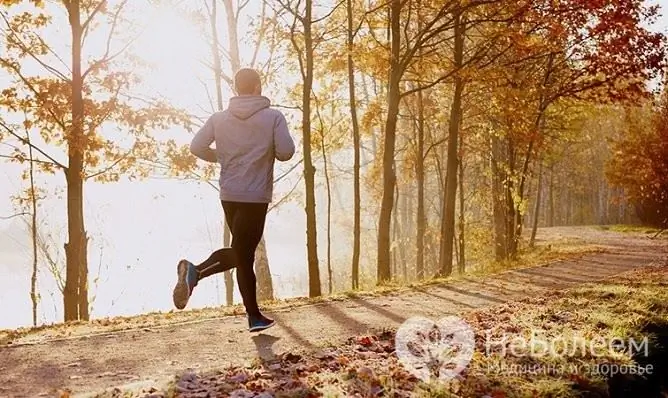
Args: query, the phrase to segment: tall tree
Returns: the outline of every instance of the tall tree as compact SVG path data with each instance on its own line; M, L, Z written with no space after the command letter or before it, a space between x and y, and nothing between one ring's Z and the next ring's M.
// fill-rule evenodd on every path
M462 116L462 98L465 82L459 73L454 76L454 91L450 114L448 133L448 146L446 170L445 198L443 202L439 262L440 276L448 276L452 273L453 259L453 246L455 235L455 216L459 151L459 130L461 125L460 120ZM465 24L461 9L457 8L454 11L454 67L459 70L464 64L464 46Z
M13 80L12 86L0 93L0 105L10 112L25 111L31 121L29 127L39 131L44 145L38 145L34 139L30 143L20 141L25 145L36 150L42 158L52 165L42 167L49 171L57 168L65 173L68 241L65 245L66 261L66 280L63 295L65 321L89 318L88 285L87 237L84 215L84 182L89 179L100 181L115 181L124 173L130 172L136 156L153 150L155 141L147 132L152 129L166 127L174 122L187 123L186 118L163 103L152 101L139 105L128 92L136 80L136 75L126 70L117 62L125 56L132 43L131 39L115 50L111 47L127 20L123 14L128 2L123 1L112 7L102 0L84 2L75 0L59 3L32 2L29 12L11 13L21 1L3 1L1 15L4 23L2 33L5 50L0 58L0 67L8 71ZM71 48L69 65L54 50L54 46L48 42L54 37L43 32L48 27L65 21L58 20L59 11L64 11L69 27ZM93 29L104 35L106 26L108 39L102 54L86 53L84 46ZM110 124L121 125L132 143L128 148L119 144L118 134L113 138L103 134L104 127ZM42 68L42 73L33 77L25 66L28 60ZM62 145L67 153L63 156L51 155L54 145ZM0 121L3 128L12 135L16 135L6 121ZM19 158L22 154L19 149L15 156ZM83 59L93 59L85 65ZM143 171L134 169L139 176Z
M403 68L401 56L401 14L403 4L401 0L392 0L389 4L391 45L390 50L390 68L388 85L387 110L384 132L382 167L383 179L383 191L379 216L378 231L377 278L379 283L391 280L391 259L390 255L392 210L394 205L394 196L396 180L394 155L395 157L396 131L401 96L400 89L401 78L403 74Z
M300 0L293 3L289 0L278 0L282 7L294 17L290 29L290 41L296 54L299 65L299 70L302 80L301 98L303 159L306 205L305 203L307 256L309 283L309 297L316 297L322 295L317 246L317 230L315 188L315 169L312 158L311 105L311 96L313 88L314 55L315 51L313 28L314 23L313 12L313 0L305 0L302 9ZM298 24L303 31L298 32Z
M359 283L360 250L361 228L361 203L360 180L360 157L361 143L360 130L357 113L356 89L355 80L355 66L353 55L355 32L353 29L353 0L347 0L347 57L348 91L352 126L354 158L353 173L354 195L353 203L354 209L353 241L352 264L352 289L359 289Z
M217 111L223 111L224 109L222 86L224 76L221 61L220 47L218 31L218 23L217 0L211 0L211 5L208 9L211 28L212 69L214 77L216 97L216 107ZM229 0L225 0L225 9L228 14L228 35L230 43L230 58L233 64L238 62L238 45L235 45L237 37L236 32L236 18L230 18L229 15L233 11ZM226 305L231 306L233 302L234 285L232 275L232 271L226 271L224 275L226 299ZM228 248L231 244L231 232L229 226L223 216L223 246Z

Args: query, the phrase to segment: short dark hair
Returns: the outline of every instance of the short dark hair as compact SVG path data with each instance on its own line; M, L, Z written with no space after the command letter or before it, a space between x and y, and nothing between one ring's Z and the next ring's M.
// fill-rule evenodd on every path
M248 95L253 94L256 88L261 85L261 78L259 74L256 70L248 68L243 68L238 71L235 76L234 82L236 91L238 95Z

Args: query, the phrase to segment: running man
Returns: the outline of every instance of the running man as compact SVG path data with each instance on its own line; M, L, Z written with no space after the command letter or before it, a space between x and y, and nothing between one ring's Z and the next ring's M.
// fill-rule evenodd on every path
M256 277L254 271L255 250L263 234L267 211L273 195L273 170L275 160L288 161L294 155L295 145L288 128L285 116L278 110L270 108L270 100L263 95L260 74L252 69L241 69L234 77L236 96L231 99L227 109L212 115L194 137L190 146L192 154L205 161L220 164L220 197L226 221L230 228L232 236L231 248L223 248L212 253L208 259L196 266L183 258L177 265L178 280L173 293L174 306L179 309L184 309L198 282L206 277L236 268L237 280L248 318L249 331L256 332L272 327L276 321L264 316L259 310L256 294ZM210 147L215 141L215 149Z

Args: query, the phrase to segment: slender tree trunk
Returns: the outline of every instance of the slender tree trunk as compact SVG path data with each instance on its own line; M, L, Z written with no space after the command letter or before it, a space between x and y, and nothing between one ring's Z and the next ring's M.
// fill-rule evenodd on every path
M81 61L82 41L82 28L80 18L80 1L70 1L67 6L72 38L72 101L71 105L72 123L72 128L66 135L68 146L68 167L65 173L67 183L68 241L65 245L66 261L66 279L64 295L64 321L88 320L87 276L88 272L86 250L87 240L83 212L83 179L85 143L84 127L83 82Z
M394 189L396 182L394 159L396 140L396 131L400 100L400 80L402 75L400 58L400 21L402 4L402 0L391 0L390 7L391 54L388 98L388 106L385 130L383 157L383 192L378 227L378 243L377 276L378 284L388 281L392 278L390 265L391 231L392 214L394 202Z
M37 312L38 302L37 285L38 263L37 220L37 200L34 176L34 165L33 150L29 133L26 130L26 137L28 142L29 158L29 173L30 191L31 213L31 229L32 251L33 257L30 294L32 305L32 314L33 326L37 326Z
M422 91L417 91L418 101L417 105L418 109L417 138L416 172L417 190L417 224L416 247L416 278L420 280L424 279L425 274L424 259L424 242L426 230L426 224L425 205L424 201L425 191L424 148L425 141L424 132L424 104Z
M264 238L263 237L260 241L256 251L254 268L257 275L257 280L258 284L257 295L258 301L269 301L274 299L274 293L266 246Z
M304 31L304 46L305 68L303 75L302 107L303 113L302 123L305 188L306 192L307 244L309 279L309 297L316 297L321 295L321 284L317 248L317 228L315 194L315 169L313 165L311 149L311 94L313 82L313 55L314 49L312 33L312 0L305 0L305 13L302 20Z
M464 81L458 73L455 77L453 101L450 114L448 144L448 153L446 171L446 189L441 228L441 237L439 259L439 275L448 276L452 273L453 259L453 245L455 233L455 211L457 184L458 148L462 96L464 85ZM463 64L464 33L465 29L460 10L456 10L454 33L455 48L454 52L455 68L460 68Z
M231 68L234 74L241 68L238 33L237 29L238 25L238 17L234 9L232 0L223 0L224 7L226 12L228 32L228 39L230 47L229 51L230 55L229 59L231 64ZM213 4L217 0L212 0Z
M554 192L554 168L552 164L550 167L549 191L549 197L548 204L549 210L547 223L549 227L554 227L555 223Z
M492 188L492 197L494 225L495 259L499 261L506 259L507 255L506 213L505 194L505 173L499 165L503 163L503 159L500 140L498 136L493 132L491 138L491 152Z
M402 222L402 232L405 243L402 249L404 253L405 262L403 266L404 276L404 280L407 281L416 274L415 264L415 260L411 255L413 246L412 245L411 232L415 230L416 226L412 215L415 214L414 198L413 193L415 191L415 187L411 181L408 191L404 195L404 207L403 211L404 219Z
M353 4L352 0L347 0L347 46L348 50L347 57L347 61L349 92L349 99L353 133L354 157L354 215L353 238L352 269L352 289L359 289L360 242L361 238L361 205L360 182L360 152L361 148L360 131L357 114L355 85L354 62L352 54L354 42L353 21Z
M211 0L211 12L210 19L212 34L212 47L213 67L215 86L216 90L217 110L220 111L224 110L222 87L223 75L217 24L217 4L218 0ZM230 37L230 49L237 48L237 52L231 51L232 56L230 58L234 60L238 63L238 45L235 45L236 41L236 24L229 24L230 21L235 22L233 11L230 0L224 0L228 19L228 34ZM226 305L231 307L234 303L234 283L232 275L232 271L225 271L224 274ZM223 241L224 247L230 247L231 241L231 232L229 226L223 216ZM233 65L236 62L232 61Z
M400 261L398 258L399 256L400 234L399 236L398 200L399 200L398 185L395 184L394 203L394 210L392 214L392 230L391 252L392 256L391 267L391 274L394 278L397 274L397 266Z
M406 249L409 243L405 232L408 231L409 218L408 201L409 194L406 192L409 188L404 188L404 190L397 189L396 193L398 196L398 201L400 204L396 207L397 211L397 219L398 235L397 248L399 252L399 257L401 264L402 274L405 280L407 280L407 267L408 261Z
M463 135L460 131L459 138L459 174L458 178L459 186L459 229L459 248L460 254L458 260L458 272L462 275L465 271L466 266L465 243L465 208L464 185L464 180L463 145Z
M225 289L226 305L231 307L234 303L234 282L233 278L232 271L225 271L224 274ZM223 221L223 225L224 229L223 238L224 247L231 247L231 232L229 227L225 221ZM263 244L264 236L261 241L261 244Z
M327 261L328 283L328 291L331 296L333 290L333 276L331 258L331 206L332 202L331 185L329 173L328 160L325 143L324 133L321 139L321 147L323 159L327 198Z
M435 217L439 220L440 225L442 225L445 203L445 173L443 169L443 163L445 163L441 160L446 158L446 145L441 145L440 153L435 153L434 156L436 165L438 192L436 196L438 199L438 210ZM435 234L429 236L430 252L428 257L429 259L429 269L431 274L439 274L440 233L437 237Z
M543 180L543 164L541 161L539 165L539 170L537 188L537 192L535 200L535 205L534 209L532 230L529 245L532 249L535 245L535 242L539 220L539 212L542 198Z

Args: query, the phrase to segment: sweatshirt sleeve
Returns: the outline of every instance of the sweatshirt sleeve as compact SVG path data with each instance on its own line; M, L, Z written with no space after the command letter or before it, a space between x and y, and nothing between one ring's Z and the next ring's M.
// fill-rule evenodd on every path
M290 134L285 116L279 112L274 125L274 146L275 158L280 161L287 161L291 159L295 152L295 144Z
M215 141L214 115L209 118L201 129L195 135L190 145L190 150L193 155L205 161L213 163L217 163L218 161L215 151L211 148L211 144Z

